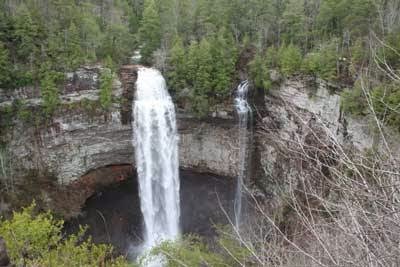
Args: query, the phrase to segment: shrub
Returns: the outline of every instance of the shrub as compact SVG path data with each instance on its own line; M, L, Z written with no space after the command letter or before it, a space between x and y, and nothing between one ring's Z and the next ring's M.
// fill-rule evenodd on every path
M100 103L103 109L105 109L105 110L109 109L112 103L112 88L114 76L111 70L109 69L105 69L101 71L100 78Z
M43 103L43 108L45 115L45 116L49 117L53 114L60 103L59 95L59 91L57 87L57 83L60 78L60 73L55 72L46 70L42 75L42 77L40 81L40 85Z
M321 53L317 52L309 52L305 57L303 61L302 70L304 73L312 75L316 75L320 72L322 58L321 60Z
M302 60L302 55L300 49L296 46L292 44L291 44L287 46L282 46L279 50L279 64L281 72L286 76L292 75L299 71L301 66Z
M396 84L382 84L374 88L371 93L373 105L375 112L382 121L388 125L393 127L399 131L400 131L400 87Z
M228 227L227 227L217 229L219 236L214 248L210 248L202 239L197 236L193 235L186 236L179 240L175 241L167 241L152 249L148 255L146 255L140 259L140 263L142 264L154 258L164 259L167 267L190 266L211 266L215 267L238 266L242 266L243 265L238 263L248 263L251 252L247 248L243 247L235 235ZM253 266L250 263L249 266Z
M210 107L208 98L204 95L193 95L195 96L191 97L191 108L193 113L199 118L205 117L208 114Z
M307 54L303 60L302 71L308 74L314 75L319 77L325 80L331 81L335 81L337 78L337 66L336 68L337 58L336 51L333 44L325 44L318 49Z
M62 233L63 221L54 218L50 212L40 213L35 212L36 206L34 202L32 205L24 209L20 212L14 212L12 218L1 222L0 225L0 235L5 239L12 262L18 266L117 266L128 266L128 263L122 258L112 259L112 247L107 245L97 245L93 244L90 238L82 242L85 231L83 227L78 234L69 236L65 240Z
M365 107L365 98L362 91L361 86L357 85L353 88L344 90L341 95L341 106L344 112L355 115L364 115Z

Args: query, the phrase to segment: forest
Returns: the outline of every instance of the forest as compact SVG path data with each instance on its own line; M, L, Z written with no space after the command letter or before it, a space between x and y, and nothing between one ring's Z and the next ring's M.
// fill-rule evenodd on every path
M278 149L272 153L302 160L297 167L302 170L312 169L310 177L302 177L283 185L293 190L275 216L267 216L258 205L262 215L257 223L271 227L259 227L253 232L240 235L237 229L216 225L217 238L211 243L195 235L189 235L178 241L167 241L154 248L140 260L163 254L165 266L395 266L400 263L398 246L399 208L399 167L396 152L385 138L386 128L391 133L400 134L400 0L0 0L0 90L9 93L28 86L40 90L42 107L34 112L23 101L15 100L11 106L0 106L0 136L7 133L15 114L25 122L30 122L34 116L47 127L55 113L61 110L61 88L68 74L83 66L101 65L99 81L99 107L104 111L112 110L113 102L112 87L121 65L136 64L156 68L163 74L174 103L195 117L197 122L206 122L218 105L229 105L243 73L253 91L262 92L263 97L278 91L286 80L324 82L332 95L340 95L340 114L366 121L381 142L387 154L381 154L376 148L353 154L352 147L344 147L339 141L312 136L307 144L289 146L290 157ZM148 266L141 261L133 262L114 251L111 245L96 244L84 232L88 229L82 226L77 234L65 235L63 230L64 220L40 208L35 202L5 218L0 216L0 235L6 242L10 260L18 266ZM0 193L11 191L1 179L7 176L4 165L6 143L0 139ZM255 134L259 134L274 130L258 127ZM304 228L295 229L295 216ZM140 54L139 62L134 58L135 52ZM4 201L0 194L0 210ZM258 204L258 199L252 195L254 202ZM277 133L276 140L283 137Z
M37 1L12 1L2 0L0 18L0 87L11 89L29 85L40 85L49 114L57 104L57 85L63 78L63 73L73 70L81 65L100 62L112 68L127 62L135 50L141 50L142 63L156 66L166 74L170 88L179 96L182 91L189 96L192 111L202 118L216 104L222 102L230 95L240 54L246 48L252 48L254 56L248 67L254 86L268 90L274 86L268 70L277 69L283 76L309 75L333 82L341 88L347 100L342 104L345 110L356 115L365 115L367 103L362 100L362 91L357 81L360 75L367 75L369 80L368 92L372 94L376 111L390 125L399 130L398 108L400 96L396 85L391 81L398 76L400 39L397 1L363 0L304 0L234 1L222 0L213 1L201 0L194 1L186 0L123 0L75 1L71 0ZM390 73L389 78L381 72Z

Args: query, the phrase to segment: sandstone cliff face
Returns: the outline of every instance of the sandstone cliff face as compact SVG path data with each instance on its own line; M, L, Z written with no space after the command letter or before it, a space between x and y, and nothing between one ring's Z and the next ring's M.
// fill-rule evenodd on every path
M100 66L82 68L67 75L67 81L61 90L62 108L48 124L37 124L14 119L13 126L8 128L2 137L12 155L14 164L20 171L35 170L52 173L60 184L67 188L67 195L59 199L69 199L73 196L77 205L74 212L79 212L79 208L90 195L94 193L98 185L106 185L125 178L134 172L134 150L135 138L132 132L131 113L137 75L137 66L122 66L119 72L119 78L114 81L113 90L114 103L109 110L105 111L98 106ZM259 96L254 96L254 102L257 109L254 113L254 128L252 170L248 184L262 193L264 199L269 199L269 205L275 206L280 204L282 193L290 191L290 186L321 171L322 166L311 166L307 163L305 150L311 145L317 145L320 151L329 151L335 142L356 152L383 146L370 129L368 121L344 117L340 110L340 95L331 92L323 81L317 81L317 87L313 88L302 80L291 79L283 83L278 90L273 90L263 98ZM231 110L214 112L207 120L198 120L184 113L178 112L179 148L180 164L182 168L234 178L238 173L238 139L236 122ZM26 105L32 108L32 112L41 104L40 91L36 88L25 88L12 92L0 91L0 108L11 106L16 99L24 99ZM400 142L394 138L388 138L388 146L399 146ZM315 155L321 152L315 151L306 151Z
M335 164L336 154L331 152L340 147L347 155L364 153L371 149L385 151L385 145L371 128L371 122L367 118L359 119L346 116L340 110L340 95L331 91L325 81L317 80L315 88L311 87L303 80L290 79L284 82L279 89L271 91L265 99L265 104L263 112L259 117L255 132L255 152L258 162L251 182L256 183L255 190L261 190L263 196L272 210L282 206L283 196L293 193L304 180L312 181L319 188L323 188L324 177L329 176L329 164ZM399 135L391 133L390 129L385 129L386 140L393 151L400 151Z
M137 66L123 66L119 73L119 79L114 80L113 97L117 100L108 111L102 111L100 107L94 106L99 97L98 83L100 67L84 68L67 75L67 81L63 88L61 97L64 107L54 117L48 125L35 126L16 120L14 125L7 134L8 147L20 164L21 169L29 170L34 169L45 170L54 174L60 184L69 184L92 171L106 166L123 165L134 165L134 150L135 138L132 133L131 118L131 108L137 74ZM230 118L223 120L207 122L184 116L178 115L180 165L183 168L233 177L237 172L237 140L234 120ZM40 105L39 92L33 88L29 88L22 93L14 94L0 93L0 105L4 106L12 104L13 99L25 98L27 105L33 106Z

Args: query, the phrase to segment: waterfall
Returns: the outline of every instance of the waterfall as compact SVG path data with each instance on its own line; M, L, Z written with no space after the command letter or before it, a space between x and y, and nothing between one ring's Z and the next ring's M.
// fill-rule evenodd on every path
M177 133L175 111L173 103L167 90L165 81L160 72L154 69L148 68L140 68L138 72L138 78L136 84L136 91L135 100L133 103L133 117L134 123L133 130L135 153L136 162L139 186L139 191L141 206L141 210L143 214L145 227L143 235L144 241L144 248L148 249L158 244L164 240L175 239L180 233L179 225L180 211L178 145L178 137Z
M243 81L238 87L236 92L235 103L235 107L238 117L238 127L239 135L238 133L239 143L239 173L237 179L237 184L234 204L235 224L236 228L239 229L241 223L242 203L243 198L242 194L243 182L246 176L247 158L249 138L248 133L248 126L249 118L251 118L252 111L247 101L247 97L249 85L248 81Z

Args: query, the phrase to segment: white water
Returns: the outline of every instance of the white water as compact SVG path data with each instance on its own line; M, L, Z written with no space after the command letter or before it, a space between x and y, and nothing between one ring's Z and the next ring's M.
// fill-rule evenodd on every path
M235 103L235 108L238 115L239 146L239 174L237 180L237 185L234 204L235 221L235 225L238 230L241 223L242 210L243 191L243 182L246 175L248 145L249 141L248 130L247 130L249 119L251 116L252 111L247 101L248 90L249 86L248 81L243 81L238 87L236 92Z
M143 214L145 226L143 235L144 239L143 249L147 250L165 240L175 239L180 234L179 224L180 214L178 146L178 137L177 133L175 111L173 103L168 93L165 81L160 72L154 69L146 68L140 68L138 72L138 78L136 84L137 89L134 103L133 104L133 115L134 125L133 129L136 140L134 140L135 154L139 185L139 191L141 206L141 210Z

